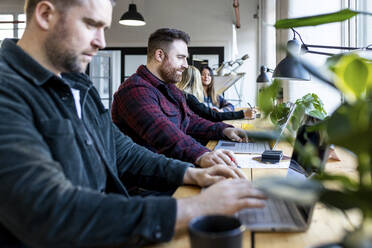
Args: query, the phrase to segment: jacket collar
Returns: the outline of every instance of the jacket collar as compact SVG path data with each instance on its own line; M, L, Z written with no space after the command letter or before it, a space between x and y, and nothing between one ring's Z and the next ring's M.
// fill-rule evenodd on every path
M138 75L146 81L148 82L163 93L168 99L172 101L176 104L180 106L184 109L186 108L186 103L185 98L181 90L178 89L175 84L168 84L158 78L148 70L146 66L142 65L137 69L137 75Z
M47 82L48 80L52 78L60 80L61 78L56 75L44 67L40 64L20 47L17 45L18 39L5 39L2 44L1 53L3 57L12 68L22 75L27 78L35 84L41 86ZM62 78L69 79L72 81L80 82L84 82L85 86L88 86L92 84L89 79L87 75L83 73L61 73ZM61 82L65 83L64 81Z
M166 94L173 98L173 94L178 94L179 91L177 87L173 84L168 84L161 80L157 77L151 72L148 69L145 65L141 65L137 70L137 75L138 75L153 86L158 89L164 93L166 92Z
M25 77L32 81L36 85L40 86L47 82L51 77L57 77L55 74L45 68L41 65L21 48L17 45L18 39L5 39L2 44L1 53L4 59L12 68Z
M167 84L163 81L161 80L157 77L151 72L148 69L145 65L141 65L137 70L137 74L141 77L145 79L147 82L151 83L154 87L158 88L162 86L167 86Z

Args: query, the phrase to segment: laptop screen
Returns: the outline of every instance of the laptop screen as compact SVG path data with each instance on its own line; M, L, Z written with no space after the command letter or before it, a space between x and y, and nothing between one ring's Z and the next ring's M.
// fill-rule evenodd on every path
M296 139L288 171L287 178L300 178L305 180L314 173L320 173L324 168L324 166L328 157L328 146L322 139L319 131L308 131L308 124L300 127L297 133ZM315 170L314 172L311 162L307 156L303 151L303 148L307 143L311 143L315 149L315 152L321 162L320 163L320 170ZM305 206L296 204L296 206L299 211L303 216L305 221L309 221L312 211L313 206Z
M303 175L307 177L314 173L321 173L324 169L324 165L326 161L326 155L328 155L328 145L322 139L319 131L315 130L309 131L309 125L303 125L298 130L291 159L289 169L288 171L294 171ZM312 160L306 155L304 151L304 147L309 143L313 145L312 147L315 148L315 154L318 158L320 162L319 167L314 167L312 164Z

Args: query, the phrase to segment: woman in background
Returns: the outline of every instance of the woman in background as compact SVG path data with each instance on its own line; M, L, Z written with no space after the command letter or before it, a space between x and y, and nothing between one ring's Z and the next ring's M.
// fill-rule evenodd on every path
M185 93L186 100L189 107L194 113L205 119L215 122L226 120L249 118L252 119L254 111L249 109L244 111L237 111L221 112L217 112L203 104L204 96L203 91L203 87L201 79L201 75L198 69L194 66L190 66L182 73L182 79L178 84L177 82L177 87Z
M234 106L230 103L225 100L222 96L216 94L214 86L214 78L212 70L210 67L207 66L202 68L201 73L201 78L204 91L204 99L203 101L205 105L217 111L222 112L232 111L234 110Z

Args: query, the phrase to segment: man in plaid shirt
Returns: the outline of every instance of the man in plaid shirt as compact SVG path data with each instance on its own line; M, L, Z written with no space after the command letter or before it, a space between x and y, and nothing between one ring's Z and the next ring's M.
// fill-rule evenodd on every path
M151 35L148 42L147 65L141 65L134 74L123 83L115 94L112 109L112 117L114 122L121 130L139 144L170 157L193 163L202 167L207 167L217 164L235 165L233 153L223 150L211 151L197 142L194 138L206 140L227 138L231 140L241 142L244 136L243 131L221 122L214 123L197 116L188 108L183 93L174 85L182 78L182 73L188 66L187 62L189 35L179 30L163 28L158 30Z

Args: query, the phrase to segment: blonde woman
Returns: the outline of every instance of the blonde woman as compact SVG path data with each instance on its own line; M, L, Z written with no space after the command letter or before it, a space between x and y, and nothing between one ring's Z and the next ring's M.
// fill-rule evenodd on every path
M215 122L226 120L239 119L248 118L252 118L253 114L251 110L232 112L234 111L226 112L217 112L203 104L202 102L204 98L203 89L200 72L197 68L193 66L189 66L183 73L181 82L177 83L177 87L185 93L186 100L189 108L195 113L201 117L208 120Z
M204 100L203 88L202 84L200 71L194 66L190 66L183 72L181 81L176 85L179 89L196 97L199 102L203 102Z

